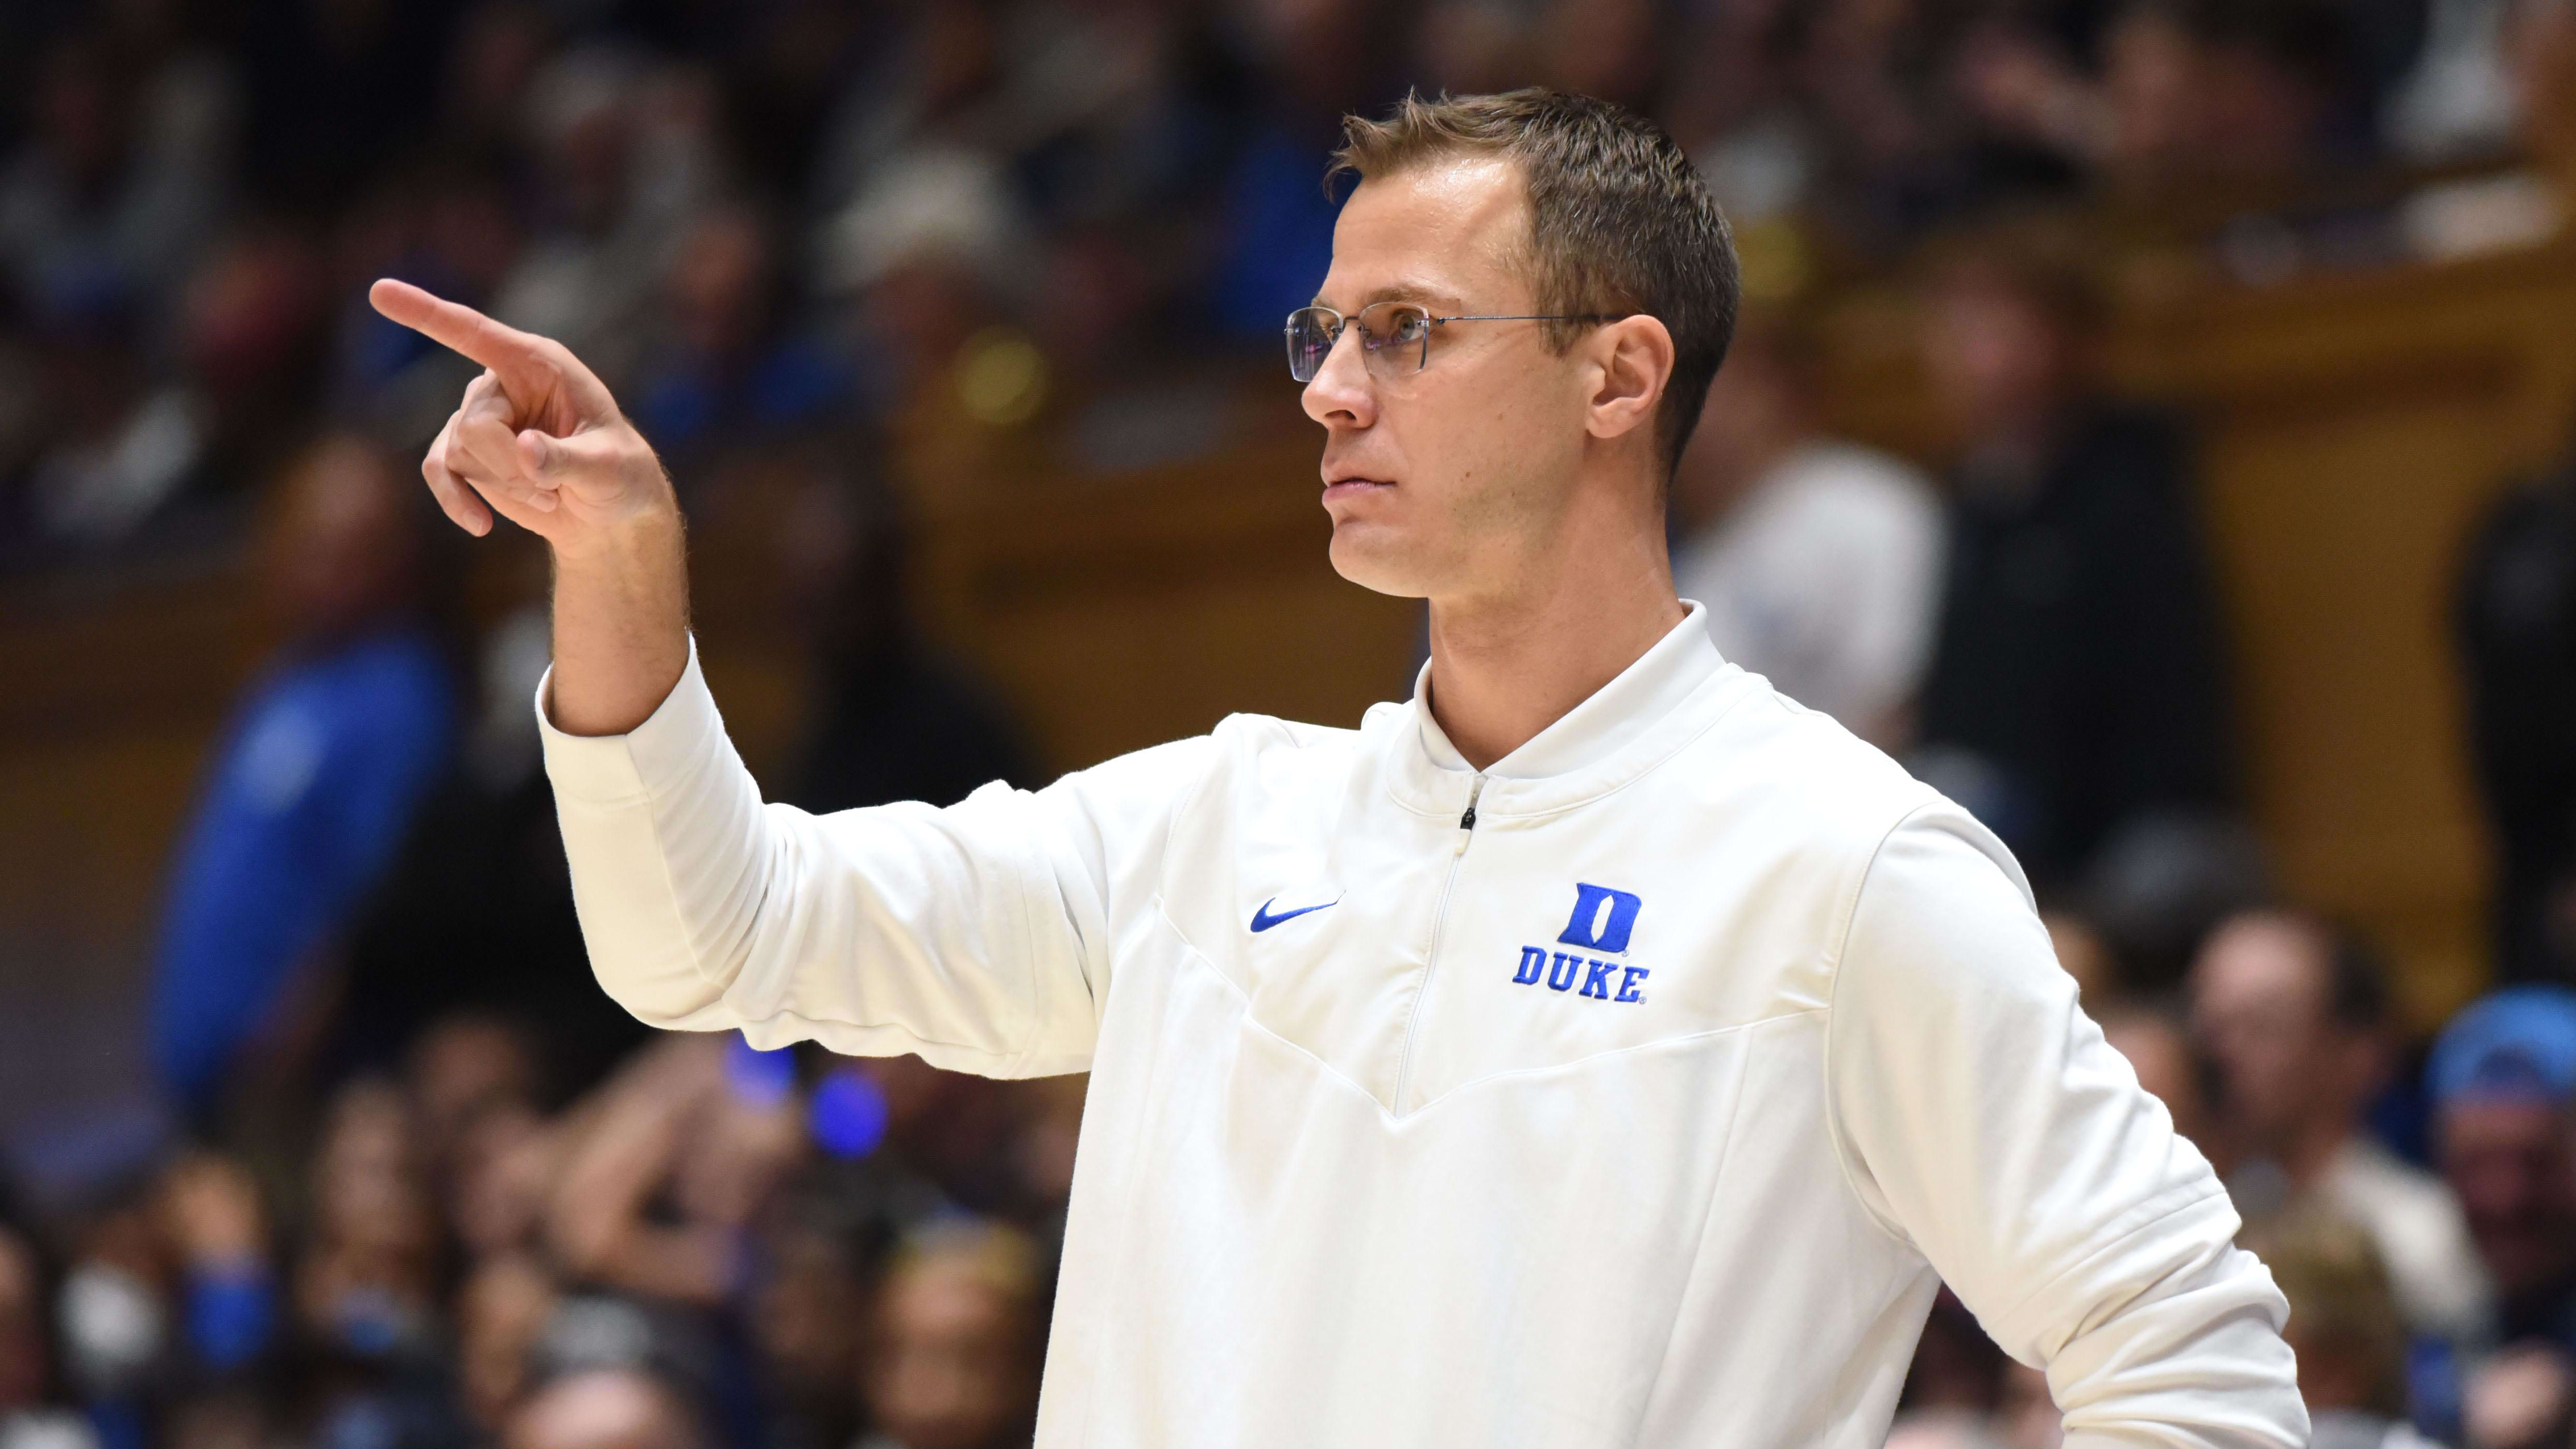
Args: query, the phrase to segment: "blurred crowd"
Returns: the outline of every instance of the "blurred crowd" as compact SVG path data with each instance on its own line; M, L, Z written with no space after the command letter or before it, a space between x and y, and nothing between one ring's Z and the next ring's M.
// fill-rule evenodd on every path
M1121 375L1187 375L1210 356L1266 346L1327 265L1333 208L1318 174L1345 110L1381 108L1407 86L1468 91L1539 81L1649 110L1697 156L1767 279L1896 254L1929 232L2002 206L2084 196L2198 214L2396 167L2459 165L2565 135L2576 100L2561 80L2576 27L2561 0L912 0L20 0L0 16L0 189L0 567L25 568L210 529L273 469L319 408L405 443L442 415L456 383L451 361L364 309L362 283L395 274L563 340L600 372L687 482L711 449L757 434L888 424L964 367L963 411L1002 424L1039 408L1051 377L1081 389ZM2341 209L2323 230L2255 226L2235 250L2257 271L2293 252L2394 244ZM2431 209L2419 230L2491 232L2555 204L2512 181Z
M988 1449L1028 1439L1082 1082L1003 1083L711 1037L646 1038L589 980L528 704L549 647L533 578L512 607L467 609L453 540L432 524L412 462L466 379L464 365L365 309L364 282L397 275L565 341L605 376L701 514L757 492L772 514L749 558L816 681L771 797L824 811L1045 775L993 694L905 623L901 465L957 430L1012 430L1076 397L1148 392L1223 364L1276 368L1277 327L1326 271L1335 201L1318 182L1341 115L1423 90L1556 84L1649 110L1697 157L1738 230L1753 296L1672 494L1676 576L1725 653L1899 756L1998 830L2028 869L2089 1010L2225 1178L2285 1293L2320 1443L2563 1449L2576 1442L2576 740L2576 467L2511 488L2461 564L2454 622L2478 776L2498 843L2494 993L2426 1039L2407 1030L2371 943L2279 896L2241 814L2226 654L2185 426L2102 382L2107 283L2064 206L2184 215L2423 185L2372 223L2220 228L2227 266L2257 281L2289 251L2382 257L2546 229L2576 107L2576 0L526 0L18 0L1 11L0 574L39 582L207 548L247 550L281 647L235 707L174 852L145 1032L176 1129L165 1149L0 1208L0 1449L332 1449L503 1442L517 1449ZM1839 266L1903 277L1950 450L1927 464L1837 437L1813 279ZM2047 1387L1945 1299L1927 1331L1896 1433L1908 1446L2053 1444ZM1093 463L1152 457L1182 422L1069 429Z

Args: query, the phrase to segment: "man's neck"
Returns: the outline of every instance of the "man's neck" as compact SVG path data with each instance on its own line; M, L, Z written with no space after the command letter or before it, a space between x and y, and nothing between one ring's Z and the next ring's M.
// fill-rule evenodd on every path
M1631 528L1586 547L1572 537L1508 594L1464 600L1434 598L1430 607L1430 707L1434 718L1460 755L1480 771L1518 748L1621 674L1686 616L1673 587L1661 535Z

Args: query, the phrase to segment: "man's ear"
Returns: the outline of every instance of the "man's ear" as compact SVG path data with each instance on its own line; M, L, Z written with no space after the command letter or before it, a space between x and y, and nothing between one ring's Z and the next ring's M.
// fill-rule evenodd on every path
M1668 330L1659 319L1645 315L1633 315L1601 326L1588 343L1595 365L1595 387L1588 405L1587 430L1594 436L1606 439L1621 436L1651 422L1672 376L1676 351Z

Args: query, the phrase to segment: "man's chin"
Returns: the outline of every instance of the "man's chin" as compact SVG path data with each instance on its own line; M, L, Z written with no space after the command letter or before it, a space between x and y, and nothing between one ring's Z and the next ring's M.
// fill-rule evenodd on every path
M1328 555L1333 567L1342 578L1369 590L1394 597L1421 598L1430 596L1417 564L1394 531L1381 525L1345 520L1336 523Z

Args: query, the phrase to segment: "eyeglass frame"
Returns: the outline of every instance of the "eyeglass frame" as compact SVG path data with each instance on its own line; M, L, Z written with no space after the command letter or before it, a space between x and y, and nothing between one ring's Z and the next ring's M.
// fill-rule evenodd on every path
M1302 385L1310 383L1339 344L1340 338L1361 315L1374 308L1393 306L1412 307L1424 313L1425 325L1414 373L1426 370L1431 329L1453 321L1502 320L1574 321L1596 323L1619 321L1638 314L1633 312L1612 314L1476 314L1434 315L1419 304L1384 298L1361 308L1358 313L1346 313L1319 303L1292 310L1283 323L1283 339L1290 349L1291 377ZM1303 377L1297 376L1297 350L1293 334L1297 317L1312 312L1330 313L1338 321L1325 352L1318 357L1314 371ZM1378 350L1368 346L1368 328L1361 324L1364 365L1368 353Z

